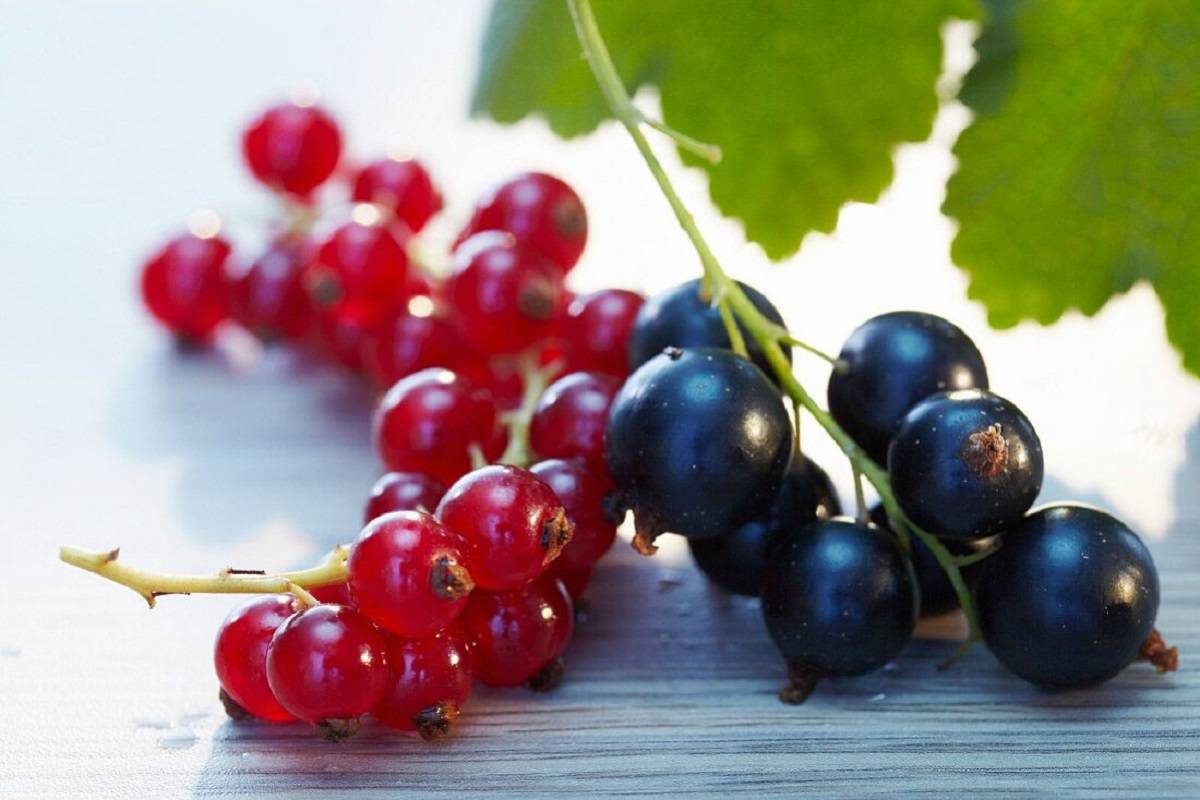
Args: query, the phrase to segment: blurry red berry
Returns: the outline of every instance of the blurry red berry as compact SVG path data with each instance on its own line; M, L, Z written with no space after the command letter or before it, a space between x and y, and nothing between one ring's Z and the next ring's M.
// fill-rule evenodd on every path
M178 336L195 341L204 341L228 315L228 303L225 273L225 263L231 251L230 244L220 237L202 238L189 233L175 238L153 254L143 267L141 278L141 291L145 305L157 320Z
M346 302L353 302L372 309L379 315L401 303L407 296L408 259L403 245L392 230L382 225L366 225L350 221L333 230L319 245L315 260L305 271L305 285L317 307L327 307Z
M335 121L320 108L290 104L271 107L250 123L243 133L242 148L247 165L258 180L271 188L298 196L307 195L329 177L337 166L341 153L341 136Z
M628 340L638 311L645 299L636 292L618 289L609 289L578 297L569 305L564 318L559 326L559 333L570 356L570 365L573 371L591 371L602 372L623 379L628 373Z
M416 472L389 472L380 477L373 486L364 515L364 523L368 523L381 515L395 511L418 510L433 513L445 491L444 485L425 474Z
M277 238L243 273L230 277L229 292L231 314L236 321L264 341L300 338L308 331L311 313L310 300L303 281L304 268L312 254L312 243L290 236Z
M554 263L565 273L575 265L586 244L588 226L586 212L578 195L563 181L547 174L534 172L519 175L498 187L477 206L471 220L456 240L458 244L477 233L485 231L504 231L512 234L521 243L532 247Z
M352 199L357 202L370 202L383 206L398 219L402 220L413 233L419 232L431 218L443 208L443 201L424 165L415 159L401 160L386 158L368 164L356 175L352 191Z

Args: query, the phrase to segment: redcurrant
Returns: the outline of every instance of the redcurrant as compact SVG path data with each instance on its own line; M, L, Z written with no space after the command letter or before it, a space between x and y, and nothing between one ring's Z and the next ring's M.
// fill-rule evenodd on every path
M229 300L232 317L244 327L264 341L283 339L298 339L307 332L310 320L310 301L303 282L303 271L311 254L311 244L301 238L284 236L277 239L244 272L231 278L229 286Z
M576 455L598 463L603 461L604 435L610 405L620 386L620 380L608 375L582 372L569 374L553 382L543 394L533 415L530 428L530 443L535 451L545 457L567 458Z
M473 595L464 616L465 625L474 644L474 659L476 674L485 684L496 686L513 686L528 682L535 689L551 689L562 679L562 664L560 658L571 636L574 625L572 603L565 589L557 579L548 575L523 588L507 592L478 592Z
M141 276L141 292L146 307L164 326L184 340L204 341L227 316L227 303L224 268L232 247L220 237L202 238L188 233L173 239L158 251L144 264Z
M349 584L355 606L378 625L396 635L413 638L427 636L444 627L458 617L474 584L464 564L461 542L428 513L419 511L398 511L386 514L368 523L355 543L348 560Z
M518 240L531 246L555 263L564 272L572 268L579 259L587 239L587 216L583 205L577 194L562 180L543 173L524 173L498 187L478 205L471 220L458 239L459 244L472 235L484 231L505 231L514 235Z
M368 523L387 512L413 510L433 512L445 492L445 486L422 472L389 472L380 477L373 486L365 511L364 523Z
M644 302L642 294L622 289L608 289L575 298L569 305L565 316L558 327L569 356L570 365L574 371L596 371L622 378L628 374L628 341L638 312Z
M293 716L277 700L269 687L266 671L266 662L268 646L276 629L295 613L294 598L289 595L273 595L253 598L240 605L229 614L219 628L214 650L214 662L224 701L232 716L241 711L258 718L277 722L293 720Z
M333 173L341 154L341 137L337 125L328 114L316 107L282 104L268 109L245 129L242 140L243 155L251 171L259 181L276 190L299 196L306 196Z
M366 304L358 302L343 302L333 306L316 310L313 321L312 332L318 350L335 363L355 371L362 369L364 353L374 335L377 318L375 309Z
M529 470L550 487L564 507L569 520L574 526L572 536L554 564L556 574L560 570L587 570L609 550L616 536L616 527L608 518L605 511L605 499L614 488L602 464L589 464L580 459L551 459L533 464Z
M349 222L335 229L319 246L314 263L305 272L305 285L317 306L326 307L347 301L359 303L380 313L394 307L406 297L408 261L404 246L391 229L384 225Z
M460 336L456 327L443 317L435 315L416 316L403 307L398 307L386 316L366 345L363 355L364 366L377 385L386 389L402 378L420 370L432 367L454 368L458 365L472 360L473 351Z
M444 484L450 484L471 468L471 446L478 446L486 459L493 460L503 452L506 436L504 429L499 425L490 393L485 389L478 389L465 378L449 370L430 368L413 374L397 382L382 398L373 418L373 435L377 451L388 468L397 471L414 470L424 472Z
M438 739L448 734L471 690L474 678L474 671L465 633L461 626L455 625L426 638L410 639L388 636L387 657L392 673L391 687L384 697L371 711L372 715L391 727L418 732L427 741Z
M588 589L595 569L591 567L580 569L563 569L557 561L551 567L548 574L558 579L576 606Z
M366 164L354 179L352 199L357 202L369 202L379 204L404 223L412 233L419 232L431 218L443 208L443 200L424 165L415 159L403 160L387 158Z

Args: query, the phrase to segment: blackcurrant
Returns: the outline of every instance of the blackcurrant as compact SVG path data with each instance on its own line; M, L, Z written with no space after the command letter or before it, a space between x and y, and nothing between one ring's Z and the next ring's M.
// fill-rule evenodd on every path
M982 357L975 345L962 330L941 317L921 312L901 311L874 317L857 328L846 341L838 357L839 365L831 375L828 387L829 410L835 419L876 462L885 464L888 445L907 413L923 398L942 391L988 387L987 373Z
M977 539L992 535L1019 521L1038 495L1043 481L1043 458L1040 440L1026 416L1010 401L984 390L966 390L936 394L920 402L906 417L889 450L888 467L897 501L913 523L942 538Z
M728 350L713 348L669 349L641 366L624 384L612 402L605 438L605 458L618 493L617 507L634 511L637 530L635 545L642 552L653 552L652 542L657 533L672 532L692 538L715 537L765 513L775 499L792 454L792 426L778 390L754 364Z
M912 562L919 590L921 617L930 617L946 613L960 607L958 597L944 570L932 552L920 537L910 536ZM952 555L967 556L983 552L996 545L997 537L972 540L946 540L942 543ZM876 505L870 512L870 521L878 527L890 532L892 528L882 505ZM958 568L964 580L969 587L974 583L982 562Z
M999 551L984 561L976 594L979 620L986 643L1003 665L1027 681L1050 687L1077 687L1109 680L1139 657L1142 646L1151 640L1159 601L1159 580L1151 555L1138 536L1120 521L1101 511L1085 506L1062 504L1039 509L1005 531ZM1155 662L1162 670L1174 667L1160 658L1176 655L1167 650Z
M750 521L723 535L714 538L689 540L689 546L694 560L708 578L729 592L750 596L760 596L771 549L780 541L798 534L808 523L840 515L841 508L831 481L825 471L808 457L797 454L785 476L779 494L764 516Z
M762 596L762 611L769 634L788 663L791 685L780 692L780 700L791 703L802 702L822 677L860 675L879 668L893 659L909 639L916 624L918 600L914 574L895 537L881 530L842 519L815 522L774 550L767 567Z
M710 299L702 295L700 278L676 286L646 300L638 312L629 339L629 366L632 371L668 347L685 348L709 347L729 349L731 344L718 310L711 303ZM769 300L754 288L739 282L740 286L754 306L770 321L783 326L782 315ZM773 375L772 369L744 326L742 331L751 359L769 376ZM783 348L790 361L790 348Z

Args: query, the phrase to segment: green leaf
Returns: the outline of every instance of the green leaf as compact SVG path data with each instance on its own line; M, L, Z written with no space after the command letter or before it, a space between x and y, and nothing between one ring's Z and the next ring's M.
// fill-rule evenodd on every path
M952 251L953 258L970 276L970 296L986 303L991 324L1006 328L1027 317L1048 324L1073 307L1090 315L1141 279L1152 282L1166 309L1168 337L1182 352L1187 369L1200 373L1200 316L1194 307L1200 293L1200 16L1195 4L1137 0L1082 0L1049 2L989 0L989 17L978 45L980 60L966 78L961 97L978 115L954 148L961 167L950 181L945 211L961 223Z
M833 230L839 208L848 200L873 201L892 179L892 150L897 143L927 138L937 106L935 84L941 65L940 26L949 18L975 16L976 0L923 0L919 3L870 0L842 3L789 0L653 0L598 0L594 5L599 24L627 88L656 85L661 92L664 121L677 130L722 147L725 159L716 167L684 154L685 160L709 170L712 200L726 214L743 220L747 235L775 259L792 254L810 229ZM564 3L558 0L497 0L491 12L472 109L502 122L514 122L530 115L543 115L553 130L566 138L591 131L610 114L581 55Z

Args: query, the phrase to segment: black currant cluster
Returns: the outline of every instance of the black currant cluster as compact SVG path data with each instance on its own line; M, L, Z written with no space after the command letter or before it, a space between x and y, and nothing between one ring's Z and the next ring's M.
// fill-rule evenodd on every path
M766 628L789 665L790 684L780 693L784 702L803 702L821 677L863 675L892 661L912 635L919 617L944 613L961 605L949 574L962 575L983 639L1002 664L1024 679L1048 687L1074 687L1104 682L1138 659L1148 660L1163 672L1176 668L1177 650L1166 646L1154 627L1160 597L1157 573L1149 552L1134 532L1105 512L1081 505L1055 504L1030 512L1043 481L1043 455L1038 435L1019 407L989 390L986 366L974 342L943 318L919 312L893 312L868 320L850 336L834 364L828 388L829 414L862 451L849 455L885 465L897 507L891 514L881 505L846 519L826 472L798 450L783 396L761 351L748 347L749 360L732 351L728 328L695 280L648 299L636 318L629 345L632 373L612 402L605 441L607 463L617 491L615 507L634 511L638 549L653 553L655 536L669 532L686 536L695 561L712 581L734 593L760 597ZM762 294L742 285L749 301L771 322L782 323L780 314Z

